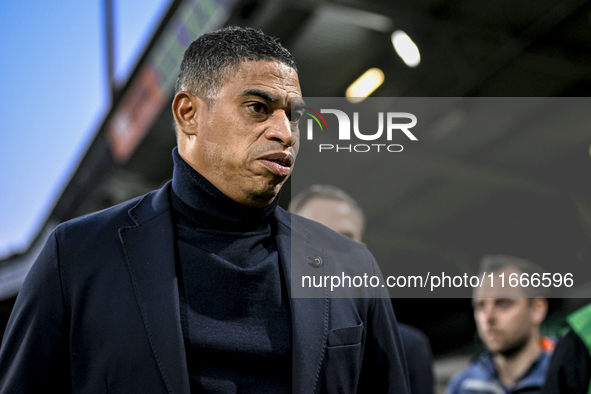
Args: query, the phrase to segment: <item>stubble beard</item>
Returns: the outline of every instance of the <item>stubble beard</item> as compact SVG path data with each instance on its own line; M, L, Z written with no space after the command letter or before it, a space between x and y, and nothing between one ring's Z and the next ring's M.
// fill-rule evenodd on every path
M515 357L523 351L527 344L529 340L528 336L524 335L524 336L518 338L505 345L497 351L491 353L497 354L507 359L511 359L511 358Z

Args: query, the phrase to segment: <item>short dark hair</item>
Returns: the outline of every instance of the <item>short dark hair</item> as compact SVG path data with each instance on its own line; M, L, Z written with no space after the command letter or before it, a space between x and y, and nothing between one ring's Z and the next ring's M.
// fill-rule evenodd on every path
M514 256L498 254L500 255L486 255L481 258L479 269L479 274L486 273L488 274L493 272L506 270L510 268L515 268L523 274L527 274L527 278L531 279L533 274L537 274L541 277L544 272L543 268L529 260ZM542 286L535 287L531 285L523 288L530 298L546 297L548 293L548 290Z
M291 201L289 205L288 210L293 213L298 213L310 201L317 198L320 199L326 199L340 201L349 204L358 215L361 222L361 233L364 233L366 219L364 214L356 200L351 197L351 196L341 189L333 185L323 184L314 184L304 189L295 196Z
M190 44L184 55L175 87L175 93L186 90L209 101L215 98L219 89L230 75L234 73L242 62L263 60L268 61L278 61L292 68L297 71L296 63L290 52L286 49L274 38L252 28L247 28L231 26L203 34Z

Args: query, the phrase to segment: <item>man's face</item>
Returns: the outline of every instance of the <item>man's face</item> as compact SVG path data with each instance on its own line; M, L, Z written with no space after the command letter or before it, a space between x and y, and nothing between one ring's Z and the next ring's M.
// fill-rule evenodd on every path
M195 133L184 140L179 139L179 151L184 160L227 196L244 205L255 207L262 207L271 203L291 173L299 145L299 134L296 123L291 123L291 98L302 97L297 74L294 69L279 62L263 61L247 61L242 63L237 72L229 78L219 89L217 95L209 105L200 105L197 110ZM297 116L294 109L293 119Z
M521 350L538 328L541 321L535 304L541 300L525 298L528 296L523 289L519 287L512 288L507 286L508 276L513 273L521 273L517 270L510 268L505 270L505 288L501 287L499 275L502 271L494 272L494 288L488 276L483 285L475 290L473 300L474 316L479 336L489 350L494 354L510 355Z
M304 217L322 224L341 234L346 236L358 242L361 242L362 232L362 223L358 213L347 202L324 198L312 198L299 210L298 214Z

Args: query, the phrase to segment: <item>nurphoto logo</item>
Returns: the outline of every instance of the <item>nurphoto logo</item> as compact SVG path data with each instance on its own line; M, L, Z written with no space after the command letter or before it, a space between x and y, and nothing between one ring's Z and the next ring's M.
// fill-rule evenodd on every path
M403 151L403 145L391 143L394 133L402 132L410 141L417 141L416 136L409 130L417 125L417 118L414 114L406 112L377 112L378 124L377 131L369 130L360 130L360 112L353 112L353 122L347 113L338 109L321 109L317 111L309 107L305 107L304 115L308 115L307 124L307 140L314 140L314 128L323 133L329 133L329 128L326 119L322 114L331 114L337 117L332 119L338 121L338 141L376 141L375 143L344 144L319 143L319 152L331 151L338 152L352 152L363 153L372 151L397 153ZM385 143L377 143L383 141Z

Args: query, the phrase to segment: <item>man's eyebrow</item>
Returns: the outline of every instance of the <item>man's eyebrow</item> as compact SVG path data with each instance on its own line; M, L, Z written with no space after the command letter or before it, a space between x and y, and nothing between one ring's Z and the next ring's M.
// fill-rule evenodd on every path
M248 89L244 91L243 91L241 95L242 96L256 96L274 104L276 104L280 102L280 100L276 97L271 96L270 94L262 90L258 89Z
M242 92L241 96L245 97L250 96L254 96L259 97L265 100L274 104L278 104L281 100L278 98L271 95L267 92L263 90L257 89L248 89ZM292 99L292 103L295 100L297 104L291 109L296 111L303 110L306 105L303 98L297 97Z

